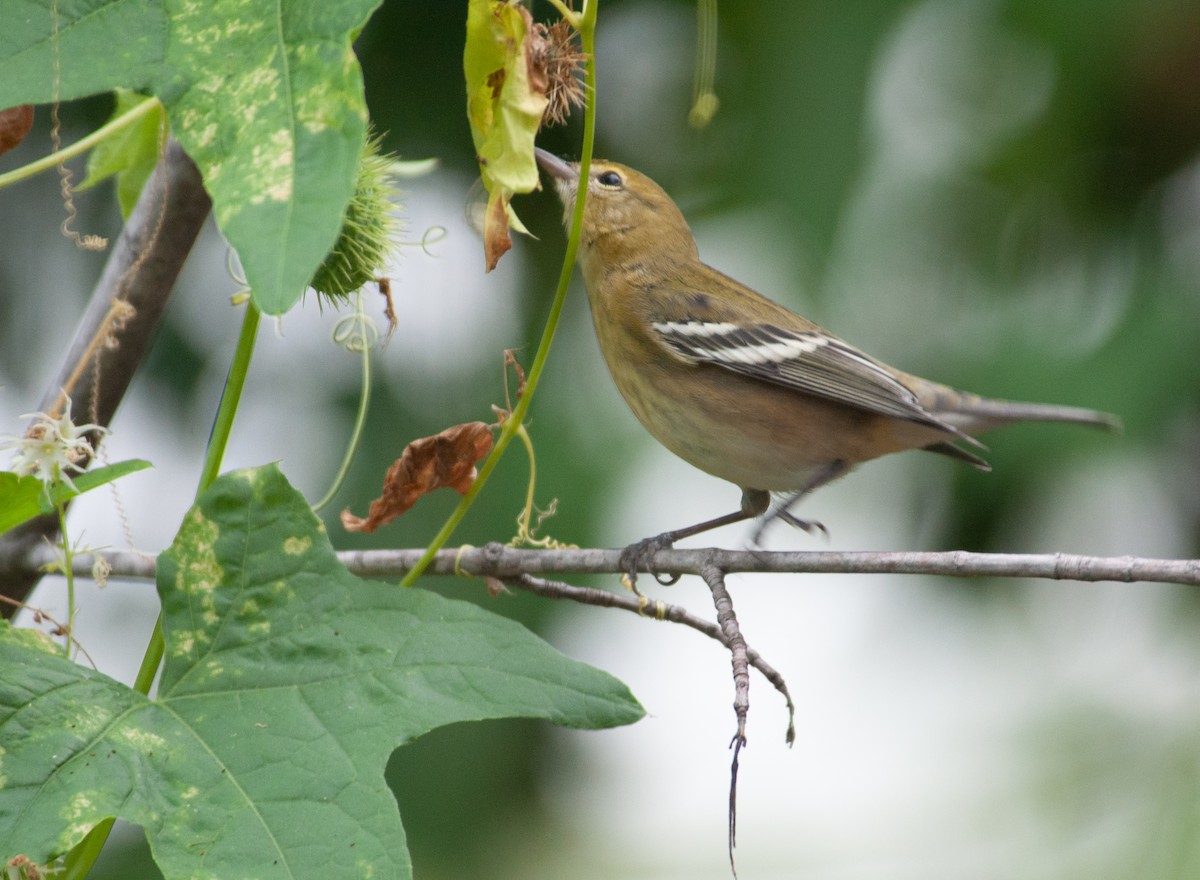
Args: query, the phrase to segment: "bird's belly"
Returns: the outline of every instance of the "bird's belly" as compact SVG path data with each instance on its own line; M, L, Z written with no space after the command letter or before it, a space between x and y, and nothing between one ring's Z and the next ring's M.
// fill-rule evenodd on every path
M772 491L796 491L808 487L812 479L836 460L851 465L903 447L888 441L891 420L868 412L723 372L718 393L699 367L666 376L649 371L612 371L624 378L616 383L631 409L650 433L672 452L700 469L742 487Z

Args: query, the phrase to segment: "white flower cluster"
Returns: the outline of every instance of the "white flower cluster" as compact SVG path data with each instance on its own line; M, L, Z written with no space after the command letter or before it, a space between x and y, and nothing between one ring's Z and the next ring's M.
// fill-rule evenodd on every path
M97 424L74 424L71 415L71 400L64 394L64 405L62 414L56 417L41 411L22 415L23 419L34 419L23 437L1 435L0 449L17 449L11 465L14 472L21 476L33 475L47 483L62 481L76 489L70 477L70 471L83 472L80 463L95 454L92 444L86 435L91 432L107 433L107 429Z

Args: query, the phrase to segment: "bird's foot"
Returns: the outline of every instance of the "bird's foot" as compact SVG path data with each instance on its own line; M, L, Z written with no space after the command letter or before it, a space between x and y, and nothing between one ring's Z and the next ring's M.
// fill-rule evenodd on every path
M756 528L751 538L751 545L756 546L761 546L761 539L768 526L776 520L780 520L794 527L801 529L810 535L816 535L819 531L828 542L830 535L829 531L822 522L815 520L802 519L791 513L784 507L762 518Z
M826 526L821 522L817 520L808 520L800 518L785 510L779 513L778 518L792 526L800 529L811 535L821 533L827 541L830 537L830 534Z
M628 545L622 552L619 558L619 563L623 573L622 580L625 586L640 597L642 596L636 585L638 570L643 568L646 559L661 550L672 548L678 536L676 532L665 532ZM664 577L655 572L650 572L661 585L672 585L680 579L678 574Z

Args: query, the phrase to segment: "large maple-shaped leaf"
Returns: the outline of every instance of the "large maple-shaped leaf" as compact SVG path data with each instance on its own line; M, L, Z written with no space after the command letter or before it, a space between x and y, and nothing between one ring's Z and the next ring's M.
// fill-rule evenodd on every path
M0 107L72 99L120 88L157 96L167 107L173 133L200 168L221 229L240 256L256 302L268 314L282 314L299 298L339 231L344 209L353 191L366 120L361 72L349 42L380 0L3 0L0 6Z
M609 675L563 656L519 625L468 603L356 578L339 563L319 521L273 466L221 477L189 513L172 547L159 560L158 588L163 604L166 657L157 700L149 699L103 675L45 653L7 628L0 635L0 860L23 854L40 861L71 846L97 821L113 814L142 825L165 877L263 878L408 877L411 871L396 802L384 782L384 766L392 749L442 724L506 716L541 717L563 725L594 728L633 722L643 711L624 686Z

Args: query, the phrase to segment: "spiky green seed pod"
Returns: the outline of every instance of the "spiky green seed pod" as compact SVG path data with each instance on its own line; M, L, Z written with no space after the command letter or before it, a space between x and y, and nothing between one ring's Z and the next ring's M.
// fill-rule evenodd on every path
M355 291L381 275L388 255L395 244L400 225L391 211L401 192L393 183L390 171L395 157L381 153L381 137L368 131L359 165L356 190L348 205L337 240L309 284L320 297L325 297L335 306L345 302Z

